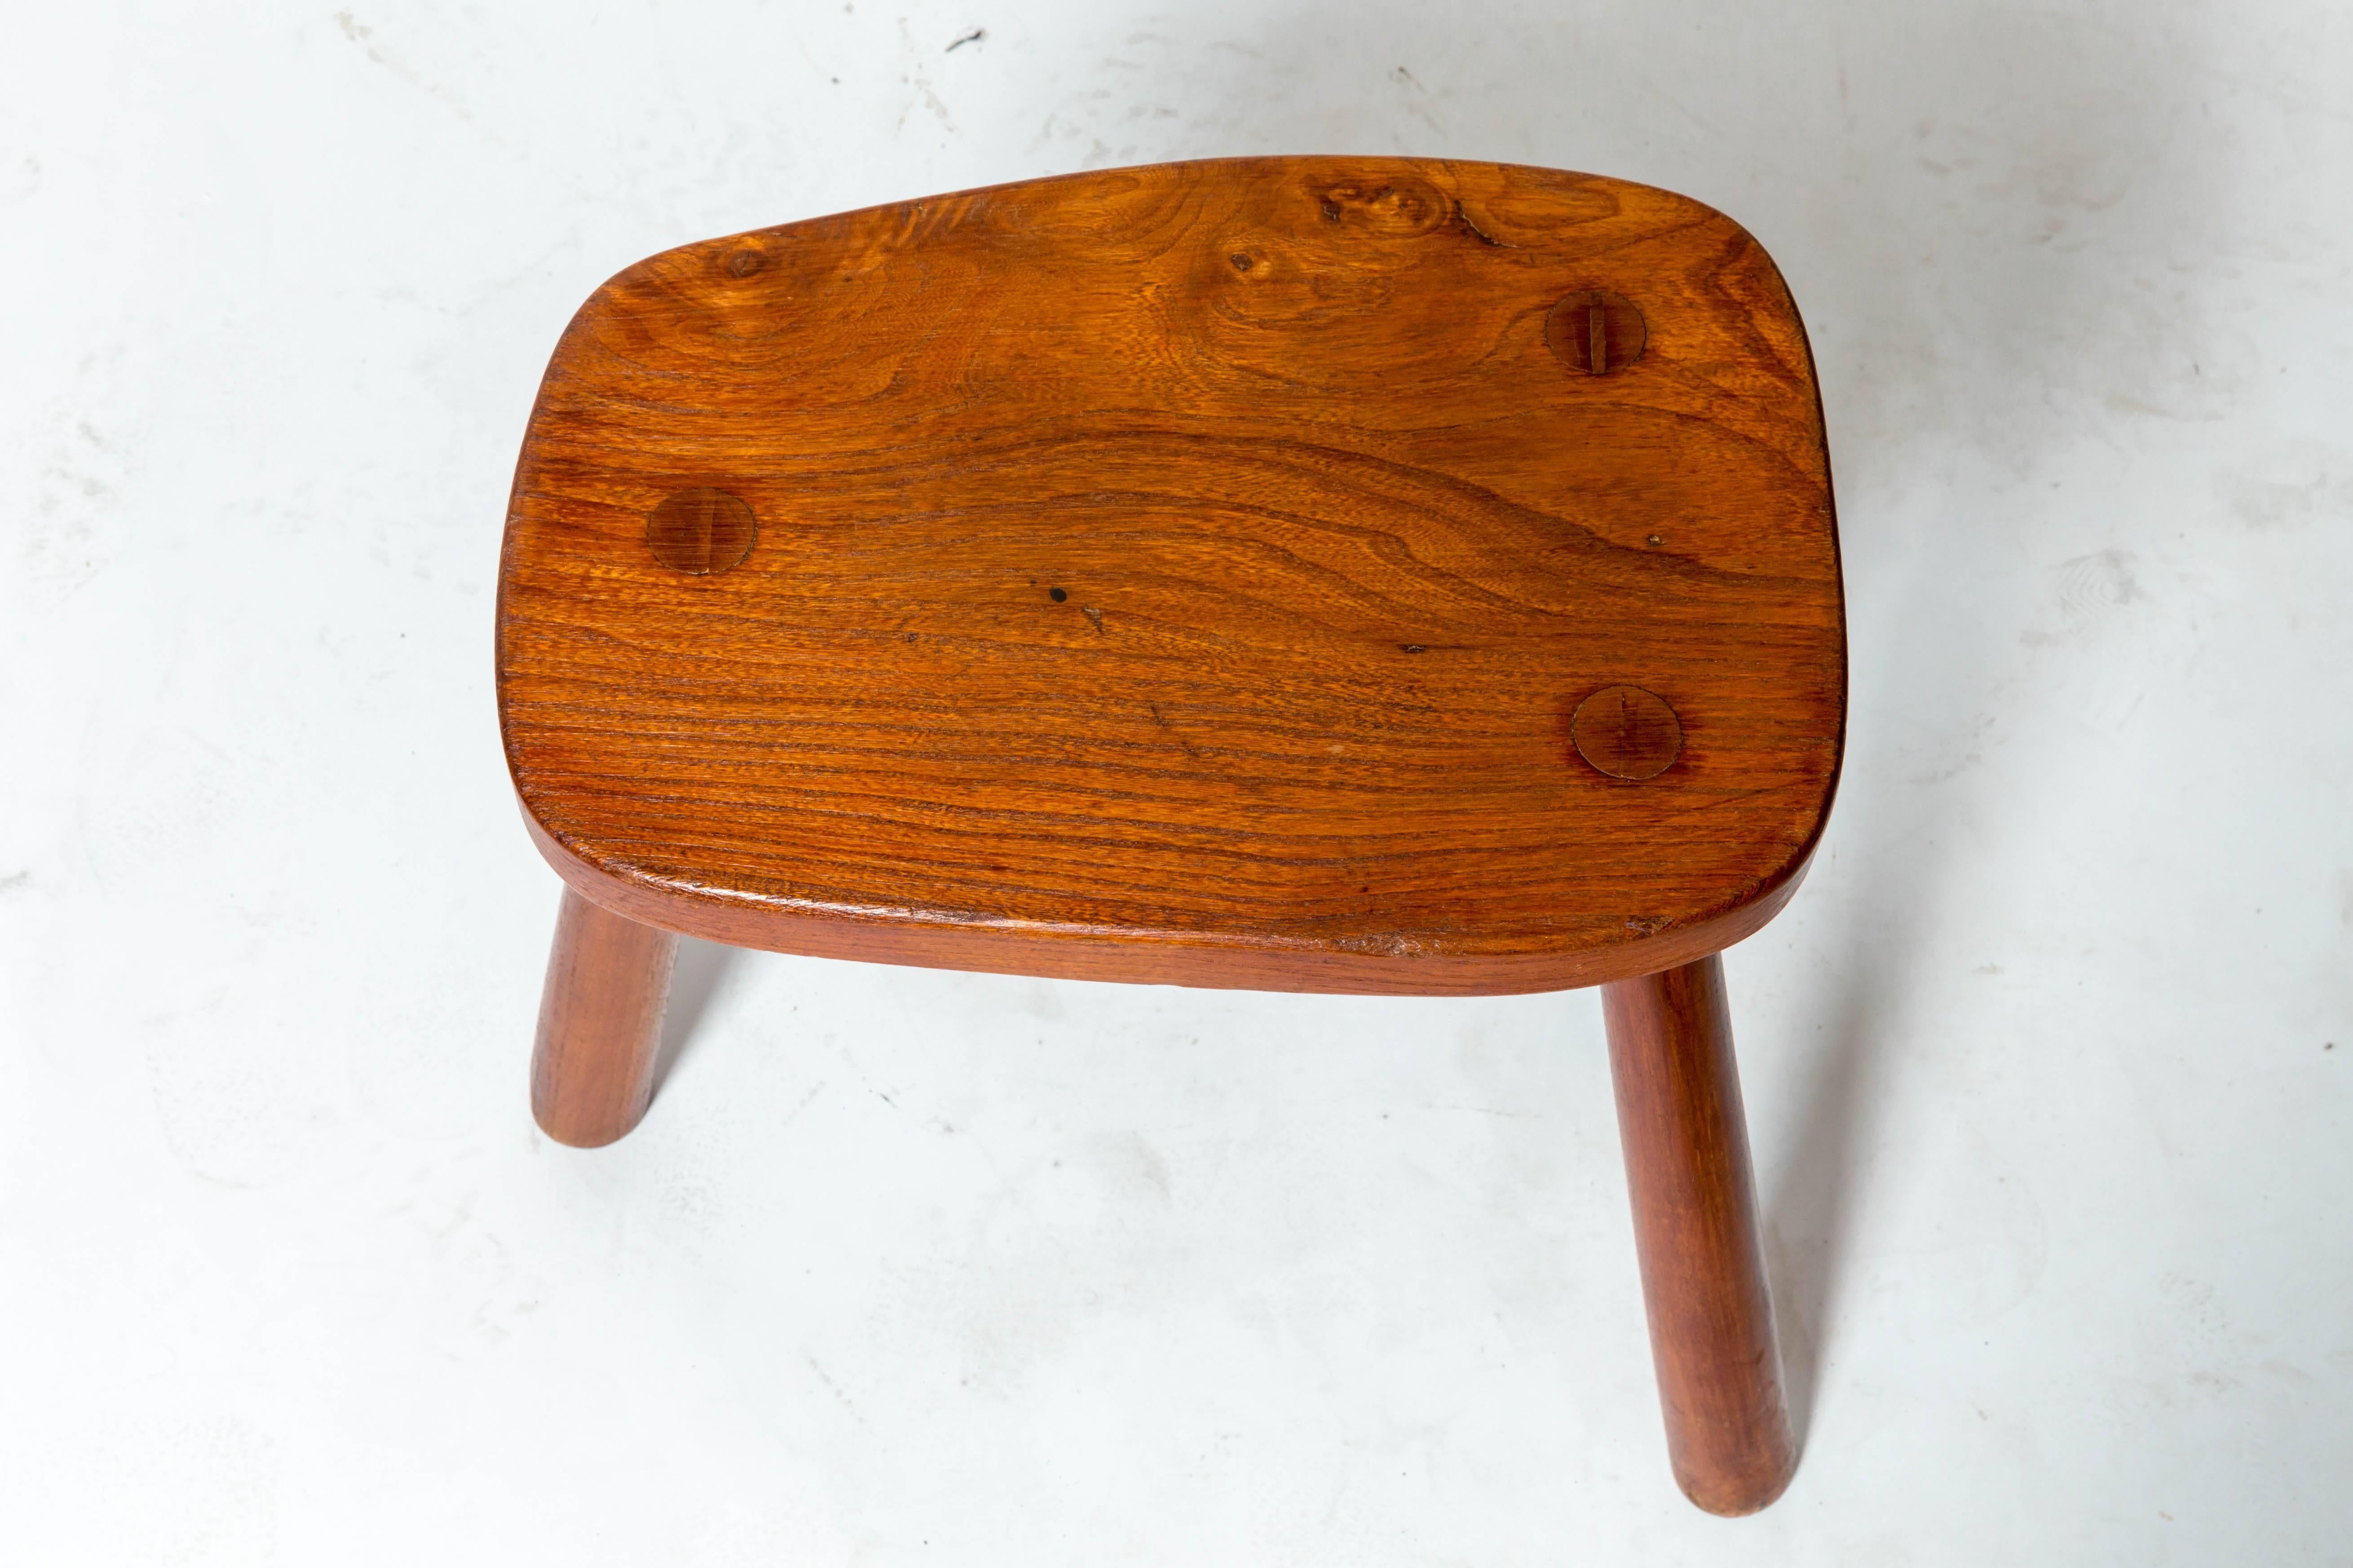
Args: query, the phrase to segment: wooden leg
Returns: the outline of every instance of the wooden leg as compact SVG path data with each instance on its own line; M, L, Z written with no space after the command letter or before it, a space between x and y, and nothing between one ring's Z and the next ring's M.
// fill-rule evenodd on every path
M648 1108L678 938L601 909L567 887L563 896L542 1002L532 1073L532 1107L538 1123L550 1137L575 1147L594 1147L612 1142L635 1128Z
M1736 1516L1763 1509L1779 1496L1794 1472L1797 1455L1781 1383L1780 1358L1760 1247L1752 1174L1720 959L1713 955L1679 969L1603 986L1603 1002L1645 1300L1672 1463L1679 1484L1694 1503L1713 1513Z

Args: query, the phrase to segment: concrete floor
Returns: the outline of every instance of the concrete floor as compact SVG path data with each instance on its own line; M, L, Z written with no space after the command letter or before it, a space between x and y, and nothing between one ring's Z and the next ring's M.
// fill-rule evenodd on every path
M0 49L0 1529L21 1563L2263 1564L2353 1563L2353 620L2352 14L2326 4L1197 5L476 6L353 0L354 9L94 5L15 16ZM1848 773L1824 853L1788 913L1727 957L1805 1464L1783 1502L1744 1522L1694 1513L1666 1472L1593 997L1408 1002L1113 988L688 951L663 1095L639 1134L596 1154L552 1146L527 1118L523 1070L555 897L507 790L489 688L492 576L510 469L543 358L578 300L630 259L688 239L945 189L1126 162L1302 151L1426 153L1585 168L1672 186L1730 212L1778 257L1815 335L1841 493L1854 667Z

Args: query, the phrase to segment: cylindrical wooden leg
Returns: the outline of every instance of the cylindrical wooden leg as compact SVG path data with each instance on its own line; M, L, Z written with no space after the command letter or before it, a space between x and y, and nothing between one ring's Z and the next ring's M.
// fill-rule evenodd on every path
M1795 1470L1796 1449L1782 1388L1780 1359L1759 1240L1753 1180L1720 959L1713 955L1679 969L1603 986L1603 1002L1644 1294L1671 1458L1678 1483L1694 1504L1715 1514L1738 1515L1762 1509L1780 1495Z
M615 1142L634 1128L648 1110L677 944L677 936L607 911L567 887L563 895L541 1006L532 1074L532 1106L540 1127L555 1141L582 1148Z

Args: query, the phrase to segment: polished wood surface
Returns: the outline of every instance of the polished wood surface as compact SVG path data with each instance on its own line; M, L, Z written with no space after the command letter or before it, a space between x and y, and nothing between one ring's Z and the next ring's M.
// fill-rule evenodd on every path
M1547 170L1400 160L1257 159L1116 171L934 198L682 247L625 270L587 301L555 350L519 461L500 577L498 693L510 767L533 840L567 881L533 1068L534 1113L564 1142L607 1143L636 1125L649 1100L677 931L786 952L1037 974L1296 990L1474 994L1602 984L1646 1299L1676 1477L1700 1507L1745 1513L1777 1497L1794 1467L1718 960L1793 892L1829 811L1843 743L1844 628L1828 465L1804 329L1764 251L1722 215L1662 191Z
M677 937L601 909L567 886L563 896L544 986L532 1069L532 1106L535 1119L551 1138L577 1147L597 1147L616 1141L637 1126L649 1105L666 1005L677 948Z
M1780 1356L1759 1238L1752 1173L1720 959L1711 957L1665 973L1607 984L1603 1002L1645 1300L1673 1472L1688 1498L1706 1510L1730 1516L1756 1511L1778 1498L1794 1473L1797 1453L1781 1382Z
M1731 220L1683 197L1609 179L1508 166L1402 160L1251 159L1092 174L902 204L687 246L628 268L586 301L553 355L517 469L500 580L497 684L511 771L537 842L570 884L631 919L744 946L964 968L1273 989L1466 994L1573 987L1691 962L1757 929L1793 890L1830 807L1843 739L1844 631L1827 458L1804 330L1770 260ZM1672 715L1673 733L1630 707L1581 752L1573 717L1609 688L1644 692Z

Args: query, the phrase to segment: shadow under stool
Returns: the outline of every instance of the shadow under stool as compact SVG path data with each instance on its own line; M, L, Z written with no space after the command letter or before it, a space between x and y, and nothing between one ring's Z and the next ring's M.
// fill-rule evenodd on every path
M590 1147L628 1132L648 1108L676 935L801 954L1043 976L1296 992L1475 995L1601 986L1652 1345L1675 1476L1702 1509L1738 1514L1769 1504L1795 1468L1718 951L1760 929L1792 895L1830 811L1842 750L1846 658L1836 528L1816 382L1801 321L1770 258L1741 227L1697 202L1620 181L1524 167L1398 159L1260 158L1102 172L925 199L678 247L628 268L595 292L562 335L540 390L515 478L501 567L496 653L502 742L532 837L565 883L533 1062L533 1110L552 1138Z

